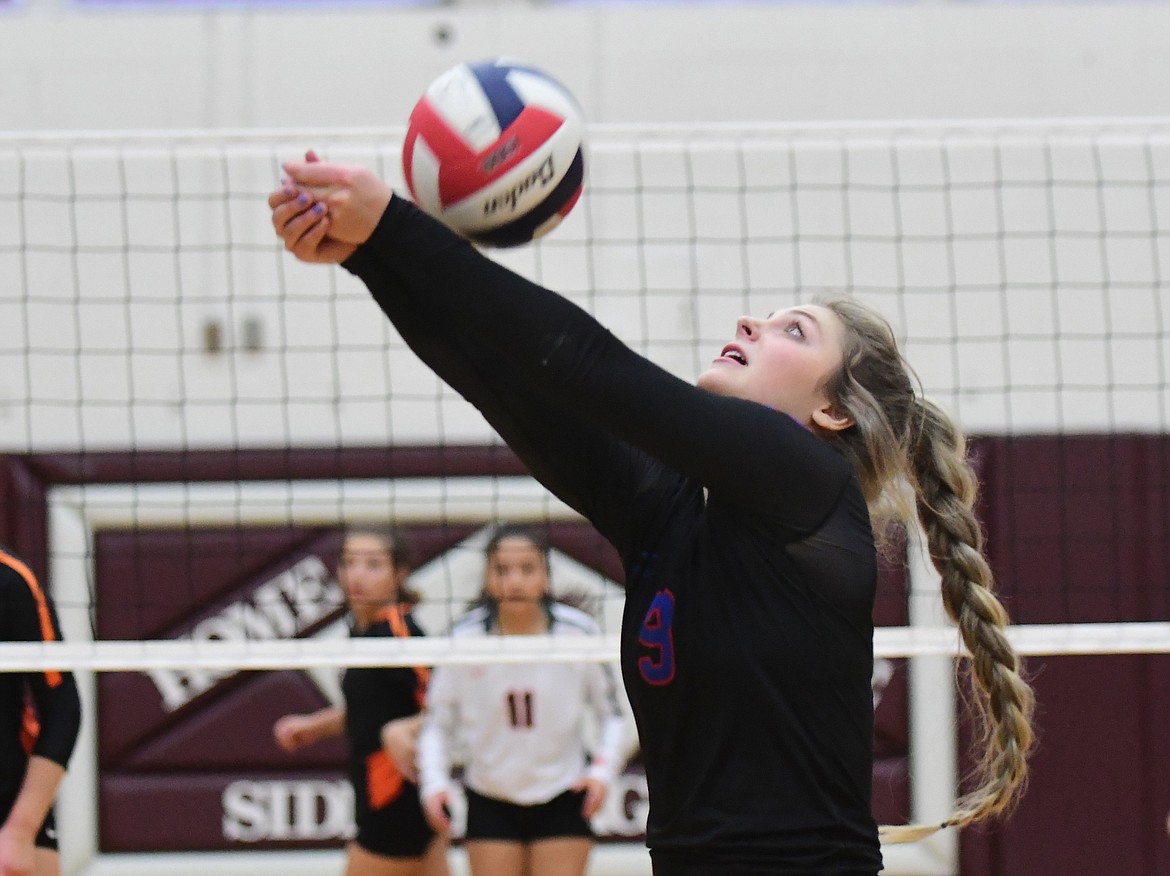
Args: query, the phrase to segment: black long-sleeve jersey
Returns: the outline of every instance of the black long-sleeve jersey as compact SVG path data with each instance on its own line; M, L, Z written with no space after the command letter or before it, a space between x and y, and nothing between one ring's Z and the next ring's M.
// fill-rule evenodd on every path
M579 307L503 268L396 196L371 237L344 265L363 280L413 351L483 413L541 482L590 521L620 551L627 579L621 658L624 681L636 717L649 784L648 842L657 863L709 866L712 873L749 865L778 874L873 874L882 864L870 803L872 775L872 610L877 578L876 550L861 489L846 459L790 417L751 401L717 396L680 380L630 350Z
M42 756L65 767L73 750L79 730L81 713L79 696L73 676L69 672L47 671L43 672L0 673L0 765L0 808L5 814L21 789L30 755ZM0 641L11 642L58 641L61 637L54 606L27 565L12 553L0 547Z
M417 797L417 786L407 785L394 763L381 746L381 729L389 721L418 714L425 705L427 670L405 667L357 667L345 670L341 684L346 703L346 735L349 753L349 771L355 794L355 803L358 814L383 808L401 797L404 791ZM356 637L407 637L423 634L402 605L385 608L363 632L352 634Z

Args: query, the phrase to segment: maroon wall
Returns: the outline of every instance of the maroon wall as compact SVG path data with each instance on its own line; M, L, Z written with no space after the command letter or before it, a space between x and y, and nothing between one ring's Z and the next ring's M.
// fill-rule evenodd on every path
M142 673L103 673L98 679L99 781L102 850L112 852L233 849L246 843L226 837L223 826L227 789L236 782L255 782L269 792L281 782L295 789L315 780L326 786L342 777L343 750L337 740L286 754L273 745L271 727L282 714L319 709L326 701L303 672L240 672L218 680L177 708L168 708L155 682ZM220 614L226 607L252 601L258 589L307 557L321 559L332 568L340 543L339 532L331 529L260 527L120 530L98 533L95 540L98 635L103 639L156 639L186 635L203 619ZM874 810L883 822L903 822L909 815L906 675L904 661L895 661L893 676L883 688L876 718ZM588 525L562 523L548 528L553 547L619 581L622 575L616 554ZM407 528L419 564L429 561L470 534L477 526L438 523ZM886 567L877 611L881 622L898 626L906 622L902 569ZM246 848L289 848L337 845L338 838L272 837L270 829L263 840L247 840ZM333 603L299 634L308 635L341 615ZM169 831L160 833L146 826L155 812L168 812ZM327 804L320 799L314 804L320 819Z
M1015 816L999 826L965 831L961 839L963 876L1113 876L1159 876L1170 871L1170 845L1165 826L1170 793L1170 655L1033 658L1027 663L1038 693L1040 740L1029 790ZM974 443L983 483L982 517L988 534L988 549L1005 602L1018 623L1170 621L1170 439L1165 436L1065 437L985 438ZM308 451L61 455L0 458L0 539L27 556L42 576L46 557L44 494L51 484L210 480L514 474L521 470L515 459L500 449L447 448L437 455L417 450ZM320 697L299 672L238 677L211 693L223 714L193 708L139 731L115 730L116 721L103 718L102 830L113 848L144 848L146 843L134 813L183 805L155 782L161 769L203 770L190 792L214 795L239 762L270 767L273 755L257 749L277 709L309 707ZM100 588L110 579L160 598L140 602L132 613L104 613L100 631L109 637L167 634L195 621L182 594L214 603L263 578L266 571L329 534L288 528L266 533L250 532L245 546L228 538L217 547L181 538L169 552L152 543L153 562L190 563L191 575L162 572L120 533L102 533ZM877 711L875 811L882 821L905 816L905 671L900 663ZM880 625L905 623L905 602L898 574L888 574L876 616ZM337 751L323 748L290 765L309 778L336 774ZM613 563L585 540L562 548L590 565ZM223 847L217 824L183 837L194 848ZM124 810L115 801L135 797L141 802ZM230 726L238 742L224 743Z
M1017 812L1000 826L966 831L961 839L963 876L1103 876L1159 876L1170 872L1170 838L1165 830L1170 794L1170 653L1160 655L1032 657L1026 663L1037 693L1040 740L1029 788ZM975 444L983 486L982 515L999 590L1015 622L1024 624L1170 621L1170 439L1164 436L1066 436L983 439Z

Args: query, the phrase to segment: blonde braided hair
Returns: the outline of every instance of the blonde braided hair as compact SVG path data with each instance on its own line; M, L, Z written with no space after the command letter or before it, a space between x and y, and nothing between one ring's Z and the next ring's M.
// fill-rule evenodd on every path
M1009 811L1021 795L1028 776L1028 755L1036 740L1032 722L1035 703L1032 689L1022 675L1020 660L1003 632L1009 623L1008 614L993 592L993 576L983 553L983 534L974 512L978 481L967 458L965 437L944 411L918 394L889 324L873 310L849 298L823 302L845 325L844 361L825 387L838 412L852 418L852 427L826 437L852 461L874 515L909 522L915 513L925 533L932 563L940 574L943 603L949 616L955 621L971 657L968 664L978 737L984 748L971 777L976 787L959 800L955 812L941 824L884 827L881 834L887 842L915 841L946 826L963 826Z

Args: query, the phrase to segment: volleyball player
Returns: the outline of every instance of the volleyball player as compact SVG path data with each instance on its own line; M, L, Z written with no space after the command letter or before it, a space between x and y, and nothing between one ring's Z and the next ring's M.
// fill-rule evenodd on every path
M350 779L354 789L356 837L347 847L346 876L443 876L447 875L446 840L430 829L421 810L417 785L402 773L380 743L383 729L392 723L418 716L425 702L427 670L417 668L349 668L341 681L346 707L328 707L307 715L285 715L272 728L278 745L289 751L344 732L348 744ZM402 600L409 564L406 537L395 528L353 527L346 532L336 573L350 609L351 636L367 638L423 635L409 614L409 604Z
M0 738L0 801L3 823L0 827L0 876L59 876L60 868L53 802L79 733L81 713L79 695L72 674L59 671L0 673L0 716L5 726ZM0 641L13 642L59 641L61 637L54 605L28 566L8 550L0 549Z
M428 712L417 748L425 813L436 830L448 831L452 740L465 752L463 780L467 802L466 848L473 876L583 876L594 839L589 820L603 805L609 787L622 764L625 725L610 668L594 662L436 667L428 699ZM535 529L506 524L495 531L485 548L485 580L481 604L455 623L451 634L457 638L509 635L581 636L599 633L589 614L552 600L548 544ZM601 731L591 761L587 760L583 732L591 710Z
M889 326L876 313L847 299L739 319L733 336L693 387L635 354L577 306L495 263L398 196L366 169L312 161L285 164L287 181L269 197L274 227L290 251L307 262L341 262L361 279L415 353L478 408L548 489L586 516L619 550L627 574L621 666L639 730L649 789L648 840L656 876L777 876L783 874L870 876L882 868L879 836L870 811L872 772L872 611L877 579L877 550L872 517L893 509L907 520L917 512L941 577L943 601L972 653L973 700L988 729L974 787L943 824L965 825L1008 809L1025 783L1034 697L1004 632L1007 615L995 596L973 508L976 487L960 431L938 407L918 396Z

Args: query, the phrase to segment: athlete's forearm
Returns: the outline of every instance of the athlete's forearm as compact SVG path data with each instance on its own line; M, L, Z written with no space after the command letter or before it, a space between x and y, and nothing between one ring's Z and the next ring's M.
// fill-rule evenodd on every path
M432 673L427 695L427 708L424 713L417 744L417 761L420 793L424 799L440 791L449 790L451 782L451 762L448 741L457 731L460 693L460 673L457 667L437 667Z
M56 762L34 754L30 757L21 789L4 825L4 829L13 830L24 837L34 837L43 823L65 773L64 767Z
M339 706L327 706L309 715L309 721L308 732L313 736L313 740L317 741L339 735L345 731L346 710Z
M420 793L424 800L439 792L449 790L451 784L450 777L451 766L448 754L444 728L436 723L430 714L423 724L417 743L417 762Z

